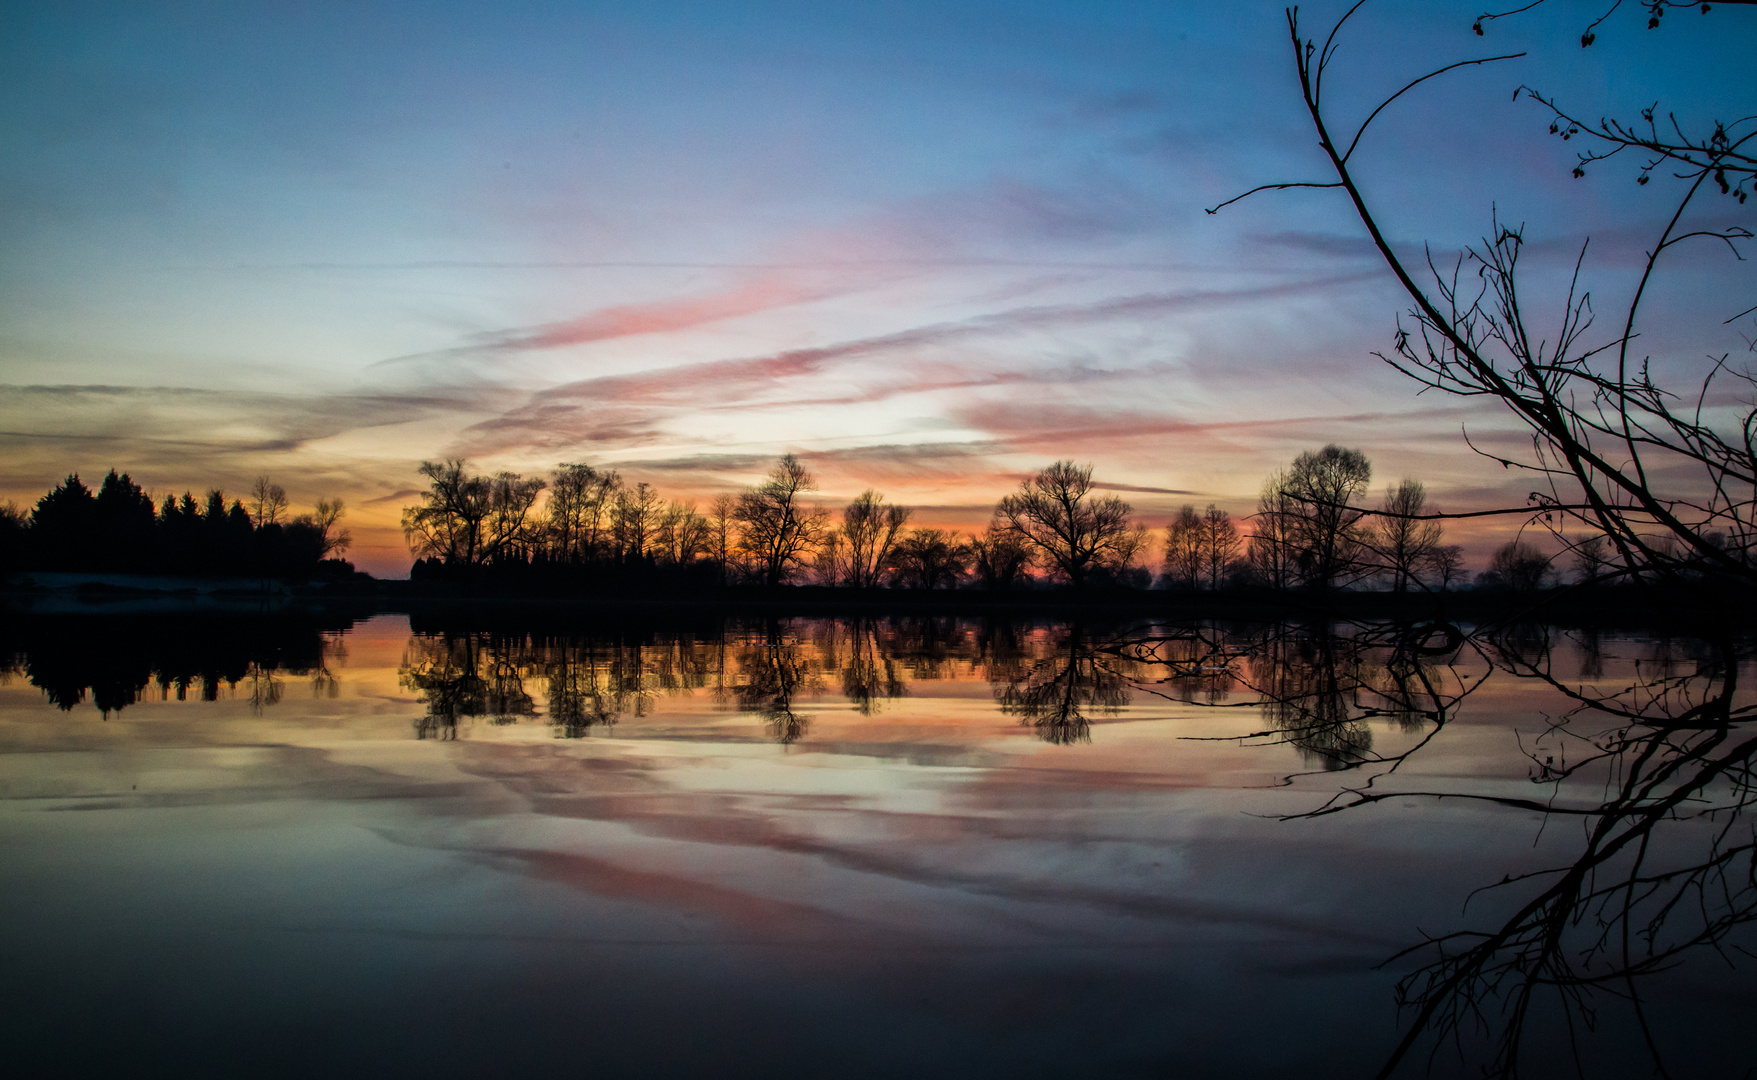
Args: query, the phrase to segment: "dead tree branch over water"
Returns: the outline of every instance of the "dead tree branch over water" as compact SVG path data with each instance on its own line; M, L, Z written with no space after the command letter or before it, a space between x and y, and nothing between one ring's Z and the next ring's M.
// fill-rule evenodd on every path
M1540 484L1527 510L1558 533L1569 523L1610 542L1609 576L1661 581L1703 597L1750 596L1757 585L1757 380L1750 370L1733 367L1730 353L1710 358L1696 386L1681 392L1661 382L1647 357L1633 351L1650 285L1664 258L1689 241L1714 240L1736 258L1753 233L1741 224L1694 228L1685 221L1703 191L1718 188L1743 202L1748 190L1757 116L1715 125L1710 135L1662 134L1651 108L1643 113L1647 129L1609 119L1590 129L1571 118L1549 97L1521 88L1556 113L1558 135L1587 133L1609 147L1591 161L1631 147L1659 155L1641 173L1643 183L1661 161L1678 166L1674 208L1646 254L1638 282L1609 335L1593 336L1594 306L1583 280L1586 250L1583 246L1553 336L1538 333L1521 290L1518 264L1526 244L1524 229L1493 221L1489 236L1448 262L1429 251L1423 265L1410 264L1390 243L1350 161L1372 122L1393 103L1429 80L1460 69L1518 59L1519 53L1460 60L1421 74L1381 101L1348 136L1336 135L1324 97L1324 79L1337 55L1338 35L1363 4L1356 3L1321 40L1303 34L1296 9L1288 9L1287 22L1304 103L1334 181L1263 184L1239 197L1295 186L1342 190L1412 305L1382 359L1429 390L1501 401L1528 429L1533 452L1525 458L1488 454L1506 467L1529 471ZM1742 393L1747 403L1731 408L1716 403Z

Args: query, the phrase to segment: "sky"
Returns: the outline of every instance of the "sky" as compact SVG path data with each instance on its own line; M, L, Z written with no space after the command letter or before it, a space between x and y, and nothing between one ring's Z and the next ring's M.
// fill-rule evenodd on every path
M1325 190L1260 194L1210 216L1204 210L1261 182L1327 178L1299 95L1282 7L1255 3L660 3L5 4L0 10L0 497L26 507L69 471L92 481L116 467L158 494L219 487L235 495L264 473L286 488L297 512L322 497L346 500L356 565L379 575L408 571L398 515L418 497L420 461L465 456L480 470L536 473L581 460L699 502L758 481L782 452L800 455L832 508L870 486L915 509L918 523L979 529L997 498L1051 460L1080 460L1157 527L1186 501L1249 514L1265 474L1330 441L1364 450L1377 488L1413 475L1446 510L1518 504L1531 483L1470 449L1518 451L1527 438L1492 406L1418 390L1379 361L1406 303L1343 197ZM1698 123L1741 101L1757 17L1743 10L1674 13L1653 33L1633 6L1600 26L1592 50L1577 39L1600 8L1559 0L1471 34L1478 6L1370 3L1350 23L1327 90L1344 127L1413 76L1452 60L1526 50L1526 58L1457 72L1408 94L1376 120L1355 161L1394 245L1447 258L1501 221L1526 224L1533 305L1551 302L1589 236L1588 280L1603 311L1615 311L1672 204L1619 160L1572 179L1575 147L1550 136L1542 106L1512 98L1521 83L1558 95L1586 115L1632 116L1654 100ZM1757 332L1721 321L1749 304L1754 265L1694 250L1654 284L1645 341L1663 369L1689 373ZM1453 528L1479 561L1507 524ZM1704 221L1753 223L1731 200L1705 204ZM1328 27L1344 5L1303 5L1303 25Z

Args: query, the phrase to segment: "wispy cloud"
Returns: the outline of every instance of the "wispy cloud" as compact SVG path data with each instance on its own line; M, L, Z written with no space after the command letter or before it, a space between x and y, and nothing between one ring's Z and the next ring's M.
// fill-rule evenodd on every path
M576 319L484 336L478 347L493 351L519 351L556 348L636 335L669 332L834 296L839 290L823 287L807 287L796 281L767 274L720 292L653 302L606 307Z
M999 358L982 362L947 353L954 348L1009 335L1118 321L1159 318L1183 312L1322 293L1377 278L1377 272L1359 272L1233 288L1138 294L1085 303L1024 306L962 320L916 326L890 333L751 357L720 359L631 374L593 377L545 389L517 408L465 428L460 446L472 453L512 452L520 448L554 449L576 444L642 443L662 431L666 413L749 408L764 401L787 405L858 406L906 393L1023 384L1063 383L1116 377L1115 372L1064 365L1056 370ZM853 361L869 362L864 386L830 395L814 394L791 384ZM881 359L892 365L920 361L924 367L882 370L869 364Z
M671 333L793 306L824 300L859 290L870 275L842 273L833 284L820 273L793 272L782 265L761 267L747 279L717 290L633 303L604 306L579 317L531 326L482 333L454 347L389 358L372 366L381 367L452 358L478 358L562 348L643 335Z
M1202 493L1190 490L1127 484L1094 480L1091 486L1096 489L1137 493L1178 495L1176 496L1195 496Z

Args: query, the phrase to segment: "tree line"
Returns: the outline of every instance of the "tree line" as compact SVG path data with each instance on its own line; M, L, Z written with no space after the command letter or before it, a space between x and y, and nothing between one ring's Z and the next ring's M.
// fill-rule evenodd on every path
M626 482L616 470L564 463L544 478L508 472L477 476L462 458L421 464L429 489L401 517L417 578L493 588L552 583L617 590L777 587L786 584L924 590L971 588L999 591L1045 585L1195 591L1254 589L1324 592L1347 588L1384 588L1396 592L1449 588L1467 581L1460 546L1444 542L1442 525L1421 481L1408 478L1387 489L1377 506L1365 505L1373 471L1364 453L1332 445L1301 454L1265 479L1255 513L1239 521L1216 505L1184 505L1158 534L1135 519L1132 505L1093 482L1093 466L1058 460L1000 499L980 533L911 525L915 512L869 489L835 512L811 500L816 481L794 455L783 456L760 484L698 504L665 498L648 482ZM95 491L71 474L24 512L0 506L0 558L7 569L291 578L353 573L339 557L350 544L341 500L319 499L310 513L292 515L284 489L261 476L244 497L228 499L221 489L156 498L113 469ZM1519 539L1501 547L1474 583L1531 592L1560 581L1565 571L1537 546ZM1601 578L1611 561L1602 543L1573 547L1575 579Z
M157 500L128 476L111 470L95 492L73 473L41 497L28 513L8 505L0 508L0 567L18 570L160 574L195 577L238 576L306 579L316 576L353 574L352 566L339 558L352 541L348 531L338 525L345 511L341 500L320 499L309 513L292 515L285 490L265 476L257 480L246 497L229 500L220 488L209 489L201 500L190 491Z
M508 472L477 476L462 458L421 464L430 489L402 515L403 530L416 561L412 577L477 585L560 580L605 588L811 585L928 590L967 588L1002 590L1033 585L1219 590L1244 588L1321 591L1379 586L1396 592L1447 588L1465 582L1462 548L1444 542L1443 527L1421 481L1409 478L1388 489L1377 508L1363 505L1372 477L1365 454L1333 445L1301 455L1266 480L1255 513L1241 523L1216 505L1182 507L1160 537L1135 519L1132 505L1093 482L1093 467L1060 460L1027 478L997 503L986 529L974 535L933 527L911 527L914 511L869 488L837 512L810 501L816 481L796 457L785 454L758 485L715 497L704 510L692 502L667 499L646 482L626 483L618 472L581 463L562 464L545 479ZM1516 541L1504 547L1476 583L1534 590L1556 580L1550 559L1532 545Z

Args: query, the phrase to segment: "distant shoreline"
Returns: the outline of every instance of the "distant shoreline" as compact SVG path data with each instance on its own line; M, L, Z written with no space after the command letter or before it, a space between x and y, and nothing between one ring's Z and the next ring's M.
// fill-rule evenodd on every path
M530 591L470 591L447 584L363 578L317 583L108 574L27 573L9 576L0 587L0 609L12 614L161 614L268 615L318 609L359 615L390 614L500 622L511 616L545 622L560 613L640 613L643 617L749 613L772 617L932 615L980 617L1209 620L1254 622L1323 619L1481 623L1527 620L1589 625L1653 626L1680 623L1701 631L1685 598L1667 598L1639 588L1559 589L1527 594L1481 589L1428 593L1341 591L1324 595L1251 589L1198 592L1120 589L929 590L786 586L771 590L736 587L697 592L612 592L561 594Z

